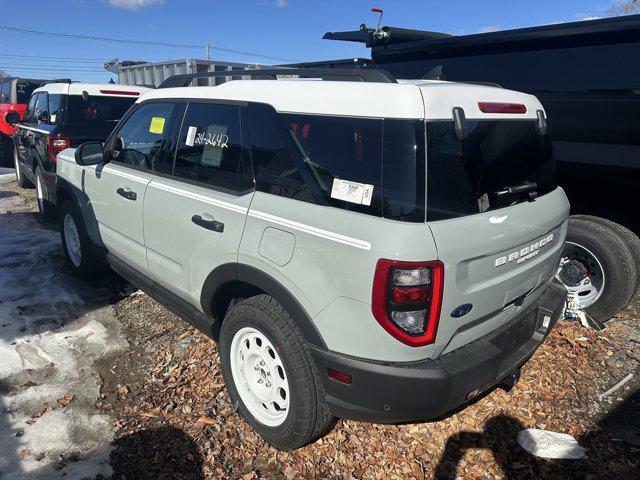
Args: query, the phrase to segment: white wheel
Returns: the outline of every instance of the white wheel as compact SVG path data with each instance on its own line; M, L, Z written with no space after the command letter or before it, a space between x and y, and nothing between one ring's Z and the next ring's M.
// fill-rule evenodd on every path
M563 250L560 266L559 277L570 295L572 295L579 307L583 309L593 305L600 297L605 287L606 280L603 267L599 259L590 250L583 246L576 243L567 241Z
M276 427L284 423L287 417L289 409L290 389L284 365L276 349L265 335L253 327L243 327L233 337L230 349L230 367L235 385L244 404L257 421L269 427Z
M64 231L65 248L66 248L69 258L74 266L79 268L81 264L81 258L82 254L81 249L80 238L77 227L73 218L68 212L64 217L63 225Z
M44 202L43 188L42 181L42 175L37 175L36 182L36 195L39 209L41 213L44 212L45 207Z

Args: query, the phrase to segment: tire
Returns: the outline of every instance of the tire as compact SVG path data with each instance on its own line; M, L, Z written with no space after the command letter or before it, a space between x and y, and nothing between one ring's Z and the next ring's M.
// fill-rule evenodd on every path
M99 278L105 275L106 267L102 260L97 247L93 243L89 237L81 214L76 204L71 200L65 200L61 206L59 219L60 225L60 231L63 249L67 263L72 272L75 276L86 280Z
M583 308L586 314L601 324L607 321L616 313L626 307L631 299L636 287L636 270L632 252L625 242L617 233L598 223L581 218L570 217L569 226L563 257L567 258L568 249L577 249L594 260L592 268L586 268L591 271L601 269L602 277L602 286L598 295L591 304ZM560 273L560 278L569 290L573 282L567 282L565 276L567 265L565 265ZM569 260L576 259L569 255ZM591 281L594 286L596 281Z
M0 166L5 167L12 167L14 160L13 155L14 151L14 147L12 138L2 134L0 137L0 145L1 149L0 156Z
M629 248L632 254L636 272L636 284L634 292L630 301L637 299L640 295L640 238L630 230L622 225L602 217L586 215L575 215L571 217L574 218L593 222L611 230L621 237L621 238Z
M303 446L325 433L331 425L332 418L326 402L324 388L302 335L289 315L277 301L268 295L259 295L241 301L229 309L222 324L220 335L220 349L223 374L232 402L249 425L269 443L280 450L292 450ZM262 387L256 384L262 379L266 390L269 378L273 383L273 397L276 402L258 400L250 391L249 385L261 395ZM284 384L288 390L285 401L279 386ZM282 401L284 414L272 405ZM273 410L276 417L270 419L267 404ZM243 351L244 362L240 362L239 350ZM250 353L245 346L249 344L253 345ZM278 368L273 365L282 365L282 373ZM241 363L247 368L238 368Z
M56 209L55 205L46 199L44 195L44 179L42 170L40 166L37 166L35 174L36 178L36 196L38 208L42 221L46 223L53 223L56 219Z
M18 185L22 188L30 188L32 185L30 181L26 178L24 174L23 169L18 159L18 155L16 147L14 148L14 165L15 173Z

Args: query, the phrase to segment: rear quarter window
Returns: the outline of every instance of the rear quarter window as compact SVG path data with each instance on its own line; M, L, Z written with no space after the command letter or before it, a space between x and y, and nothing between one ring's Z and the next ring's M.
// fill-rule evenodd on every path
M378 216L382 216L382 144L383 120L379 119L292 114L281 114L283 121L297 141L306 156L305 167L310 173L325 200L329 205L352 211ZM373 188L370 204L358 203L335 198L333 182L342 182L360 183Z

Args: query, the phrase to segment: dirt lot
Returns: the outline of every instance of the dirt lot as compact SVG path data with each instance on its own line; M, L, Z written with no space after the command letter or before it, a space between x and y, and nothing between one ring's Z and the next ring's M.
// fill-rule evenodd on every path
M114 436L110 458L113 479L316 478L608 478L623 479L640 478L640 321L640 303L617 315L602 332L592 332L574 322L562 321L524 368L519 384L509 393L495 389L463 409L437 421L398 425L376 425L339 420L329 434L311 445L294 452L278 452L259 439L234 411L224 388L216 345L146 296L116 278L106 286L111 292L113 311L129 347L94 360L102 385L96 405L99 414L113 418ZM532 457L517 445L517 433L528 426L572 434L588 451L586 460L552 461ZM630 373L636 376L619 390L601 400L597 397ZM29 208L35 209L32 192L21 190ZM15 183L0 187L16 191Z

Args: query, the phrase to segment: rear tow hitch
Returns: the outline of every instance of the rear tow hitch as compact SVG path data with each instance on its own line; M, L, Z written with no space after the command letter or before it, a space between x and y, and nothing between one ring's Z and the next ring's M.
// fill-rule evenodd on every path
M498 388L502 389L506 392L508 392L516 385L519 380L520 376L520 367L509 374L498 383Z

